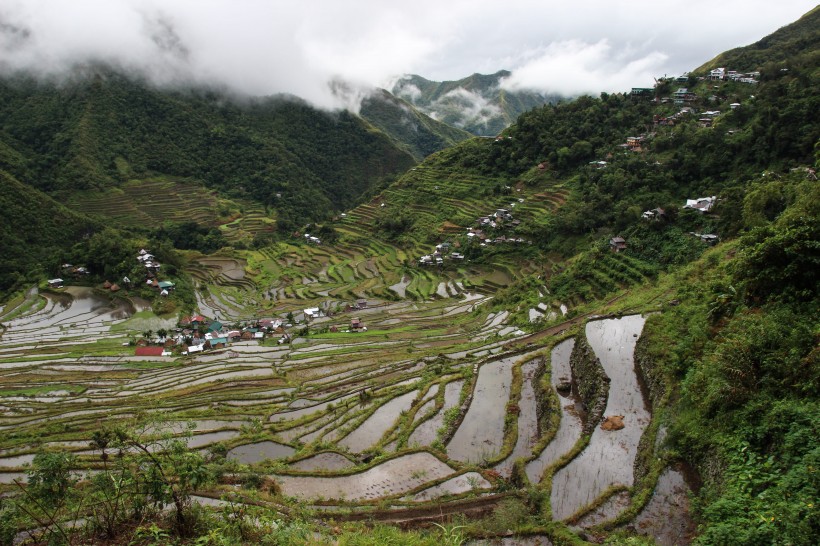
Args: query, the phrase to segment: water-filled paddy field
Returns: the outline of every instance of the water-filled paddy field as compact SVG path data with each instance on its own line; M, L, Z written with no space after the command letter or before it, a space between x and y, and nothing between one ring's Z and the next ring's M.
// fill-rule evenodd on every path
M285 496L329 506L371 505L380 501L416 506L507 492L517 461L525 480L546 491L553 519L565 520L575 515L578 525L589 526L615 518L633 501L626 491L636 483L633 468L639 442L652 419L632 357L645 320L639 315L591 321L575 334L585 337L610 380L605 416L623 415L624 429L609 431L594 423L586 445L581 442L586 417L570 364L576 336L561 341L547 337L521 351L512 345L524 337L505 310L491 310L489 297L464 291L456 281L444 280L432 285L433 298L413 301L370 300L368 308L319 318L289 343L251 340L191 356L136 357L128 339L137 334L146 308L123 300L112 301L90 289L70 287L61 293L32 294L26 311L0 318L5 328L0 339L0 485L25 478L25 470L39 451L67 450L79 456L79 464L91 467L100 460L88 447L91 434L102 426L133 423L139 419L158 418L168 426L152 432L183 437L190 450L221 454L244 470L254 470L276 481ZM216 312L224 322L250 317L255 300L241 260L200 260L200 283L222 283L233 291L211 291L200 312ZM682 502L684 486L672 470L662 475L656 494L640 514L642 525L655 536L670 535L688 527L686 518L654 527L651 522ZM314 275L299 287L324 286L340 273L336 267ZM418 280L405 275L383 289L395 293L412 290ZM380 267L375 261L349 274L371 278ZM367 332L347 332L352 316L365 320Z

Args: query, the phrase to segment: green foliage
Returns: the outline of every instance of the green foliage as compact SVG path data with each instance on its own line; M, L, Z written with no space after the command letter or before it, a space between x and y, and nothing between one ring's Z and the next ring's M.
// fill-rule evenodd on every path
M206 254L209 254L227 245L227 241L220 231L216 228L202 226L192 221L181 223L165 222L160 228L154 231L153 237L157 239L170 241L173 246L178 249L197 250Z
M395 148L384 135L368 130L361 120L349 114L321 112L295 99L274 98L242 101L230 100L215 90L160 91L143 82L123 76L103 65L91 66L87 75L61 87L41 84L20 75L0 81L0 93L4 99L0 114L12 146L30 153L31 181L46 189L70 189L107 186L120 180L122 165L127 164L132 175L140 176L151 172L198 178L235 194L247 194L261 202L279 207L290 204L289 212L313 217L331 207L346 207L383 176L412 164L412 159Z
M468 133L423 114L406 102L385 91L381 91L363 99L359 113L362 117L389 136L401 147L409 152L419 162L430 154L471 137Z
M406 76L398 81L391 90L394 94L407 100L422 111L451 126L461 128L476 135L495 136L523 113L546 102L556 102L561 97L528 91L509 91L501 88L500 81L510 75L509 71L502 70L492 74L475 74L459 80L438 82L429 80L417 75Z
M815 7L797 21L780 29L751 45L730 50L719 55L714 59L706 63L697 69L694 73L703 73L714 68L727 66L740 71L750 71L759 68L768 63L781 63L812 51L820 38L820 9Z
M60 266L65 260L72 245L89 231L97 229L95 222L69 210L54 200L2 170L0 164L0 205L3 211L3 221L0 225L0 237L4 258L0 263L0 296L19 288L39 276L58 276Z

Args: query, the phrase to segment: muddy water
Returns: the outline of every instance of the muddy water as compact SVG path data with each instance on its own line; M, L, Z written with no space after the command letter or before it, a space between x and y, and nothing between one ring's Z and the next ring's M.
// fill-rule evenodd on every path
M274 422L278 421L295 420L307 415L317 412L326 410L329 405L333 404L337 407L340 402L358 394L350 394L318 404L291 411L285 411L277 413L271 416L269 420Z
M16 482L25 482L27 478L27 474L22 472L0 472L0 484L12 484Z
M535 391L536 372L543 359L538 358L526 363L522 367L522 381L521 396L518 404L520 411L518 417L518 435L516 444L510 456L494 468L505 477L509 477L515 460L528 455L538 438L537 405Z
M458 476L424 490L410 497L409 500L418 501L426 501L442 497L448 495L456 495L479 489L491 489L492 485L479 472L469 472Z
M624 510L629 506L631 499L630 495L626 492L620 492L613 495L603 503L599 507L583 516L577 523L577 528L589 528L603 523Z
M668 468L661 474L652 497L641 513L637 516L633 523L638 533L650 536L661 546L681 546L690 544L696 532L696 526L690 514L689 494L691 489L687 479L687 475L683 468Z
M582 434L582 420L579 413L580 403L574 395L568 392L562 393L558 391L558 385L572 381L572 375L570 365L570 356L575 344L575 338L570 338L555 346L551 353L551 384L558 394L561 411L561 418L558 430L552 440L535 460L526 465L526 472L531 483L539 483L544 470L556 461L573 447Z
M186 439L187 444L189 448L197 448L210 445L216 443L230 440L239 436L241 432L228 430L226 431L211 432L202 434L198 434Z
M389 286L389 289L395 292L400 297L404 298L406 295L406 291L407 287L411 284L412 279L406 276L397 283L393 285Z
M339 445L347 448L353 452L361 452L374 445L395 422L402 411L408 410L419 391L412 391L395 398L384 404L380 407L357 428L340 441Z
M509 401L513 364L520 357L510 357L490 362L481 366L470 406L461 424L447 447L448 456L462 462L479 462L496 456L502 448L507 401Z
M35 456L35 454L27 454L15 456L7 457L0 457L0 468L12 468L21 467L24 465L32 463Z
M640 314L617 319L609 319L587 323L586 331L587 339L611 380L605 416L623 415L625 428L615 431L606 431L597 426L585 450L568 465L557 472L553 479L551 499L554 519L565 519L597 498L607 488L616 484L631 486L633 482L633 466L639 440L650 419L650 415L636 374L634 362L634 346L646 320ZM607 514L607 519L618 514Z
M376 499L381 497L401 494L430 482L439 480L452 474L453 470L430 453L420 452L392 459L360 473L346 476L330 477L298 476L276 475L276 479L280 484L284 495L296 497L303 500L316 498L353 500Z
M421 423L413 432L408 439L407 445L412 447L413 445L425 446L429 445L435 441L438 429L443 425L444 415L444 411L457 405L463 384L463 380L459 380L448 383L445 387L444 398L444 404L441 410L434 416L430 419Z
M133 310L132 306L124 301L115 306L106 298L95 293L91 287L66 287L64 294L49 294L45 296L49 302L43 311L15 319L8 324L9 330L4 337L6 341L14 338L15 334L25 332L26 342L42 338L47 334L61 334L60 330L55 330L55 326L72 324L77 328L87 327L92 324L97 325L104 321L124 319L131 315Z
M289 446L270 441L257 442L259 443L248 444L236 447L228 451L227 458L245 464L253 464L261 462L267 459L275 460L290 457L296 450Z
M331 452L323 452L295 462L290 465L294 470L308 471L321 470L325 470L336 471L354 467L354 463L342 454Z

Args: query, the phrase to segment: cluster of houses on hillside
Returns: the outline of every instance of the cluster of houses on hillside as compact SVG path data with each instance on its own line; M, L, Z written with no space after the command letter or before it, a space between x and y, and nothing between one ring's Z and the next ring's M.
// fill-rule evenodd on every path
M516 203L510 203L510 209L498 208L493 214L477 218L475 226L467 228L466 237L468 242L477 241L481 247L493 244L531 244L531 242L520 237L515 237L498 233L504 230L509 230L517 228L521 225L521 221L514 218L510 210L515 207ZM419 257L419 265L425 266L443 265L445 256L455 260L462 260L466 258L461 252L451 251L452 243L445 242L437 245L432 253ZM518 203L523 203L525 199L519 198Z
M755 84L759 83L760 73L759 71L755 71L747 73L741 73L735 70L729 70L725 67L719 67L710 71L709 80L714 81L726 81L726 80L749 84Z
M426 266L439 265L439 266L443 265L444 256L454 260L464 260L464 256L461 252L452 251L453 245L447 241L436 245L434 251L430 254L421 256L419 259L419 265Z
M490 215L479 217L476 221L476 227L471 227L467 229L466 236L468 240L478 240L481 246L485 246L489 244L501 244L510 243L517 244L530 243L522 238L502 235L495 235L487 232L487 230L492 230L496 233L503 230L516 229L521 225L521 221L513 217L511 209L515 207L516 203L510 203L510 209L500 208ZM523 203L525 199L519 198L518 203Z
M61 265L61 274L64 276L80 277L89 275L90 271L84 266L76 266L70 263L65 263ZM59 288L63 288L65 281L61 276L47 281L48 287L54 289Z
M137 339L135 352L135 356L170 356L176 353L184 355L194 354L205 350L226 348L232 343L241 341L262 340L268 335L279 333L285 337L289 338L283 327L283 321L279 319L262 319L249 321L240 327L228 327L218 320L212 320L200 315L193 315L181 319L176 330L157 339L158 345L152 345L152 340L145 338Z
M149 251L142 249L138 252L137 260L146 268L146 284L158 290L161 296L168 296L170 292L175 288L175 284L170 281L159 281L158 277L161 265ZM132 282L128 277L124 277L123 282L129 284Z
M712 209L717 200L716 196L708 196L699 198L687 199L682 208L695 210L701 213L707 213ZM643 221L658 222L665 221L667 217L666 212L663 208L658 207L643 212L641 216ZM617 253L626 250L627 246L626 240L620 236L610 238L609 245L611 250ZM715 244L720 238L714 234L702 234L693 232L690 234L697 237L707 244Z
M278 336L277 343L282 344L291 342L291 334L288 329L294 325L286 321L307 322L334 314L328 309L324 310L318 307L304 309L298 314L302 319L296 319L296 313L289 313L287 319L279 318L266 318L247 320L239 324L227 325L216 319L210 319L198 314L184 317L178 322L177 328L170 332L162 330L157 332L157 337L144 337L136 340L135 356L155 356L192 355L203 351L225 349L234 343L252 341L261 341L265 339ZM352 317L346 331L351 333L366 332L367 328L360 318ZM368 308L368 300L360 299L346 305L342 311L351 312ZM332 332L338 332L340 327L334 324L327 329Z

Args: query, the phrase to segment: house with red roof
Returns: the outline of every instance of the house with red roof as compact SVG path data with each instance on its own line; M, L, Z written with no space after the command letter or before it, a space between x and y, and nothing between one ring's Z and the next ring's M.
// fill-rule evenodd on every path
M144 347L136 347L135 352L135 356L162 356L165 349L163 347L151 346Z

